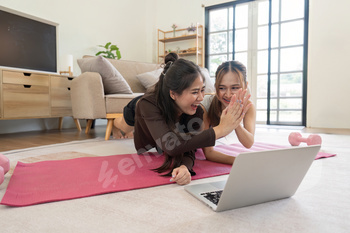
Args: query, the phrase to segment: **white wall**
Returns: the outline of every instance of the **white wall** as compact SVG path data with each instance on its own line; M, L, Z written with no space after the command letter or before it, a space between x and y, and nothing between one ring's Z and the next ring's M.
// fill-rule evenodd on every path
M229 1L209 0L127 0L103 0L99 1L89 0L80 1L64 0L57 1L37 0L0 0L0 5L6 7L45 19L59 24L59 55L73 54L74 58L74 75L79 75L80 71L75 60L86 54L93 55L99 50L97 45L110 41L118 45L122 54L122 59L151 62L156 62L157 56L157 29L171 30L171 24L176 23L180 28L187 27L192 23L199 23L204 24L204 9L201 4L208 6ZM348 40L350 36L350 18L346 14L346 10L350 8L350 0L331 1L327 0L310 0L309 39L308 94L307 126L321 128L350 128L350 104L346 103L350 98L350 76L347 68L350 55L350 48ZM6 133L20 131L48 129L57 127L57 119L34 119L30 120L0 121L0 133ZM64 121L64 127L76 127L70 118Z
M321 0L311 0L310 7L309 36L308 90L307 125L309 127L342 128L350 128L350 39L350 18L349 14L350 4L350 0L339 0L335 1Z

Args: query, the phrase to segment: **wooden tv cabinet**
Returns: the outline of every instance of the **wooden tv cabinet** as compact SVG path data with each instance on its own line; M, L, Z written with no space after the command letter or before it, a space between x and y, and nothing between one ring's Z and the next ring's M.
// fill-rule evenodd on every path
M75 78L67 76L55 74L30 72L15 70L0 69L0 120L19 119L44 118L59 118L59 129L62 129L63 117L72 116L72 110L70 92L71 81ZM78 129L81 130L79 121L75 119L75 123Z

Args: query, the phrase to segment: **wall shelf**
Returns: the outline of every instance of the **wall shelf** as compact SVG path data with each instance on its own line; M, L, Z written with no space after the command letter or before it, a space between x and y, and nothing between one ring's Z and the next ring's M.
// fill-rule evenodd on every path
M169 53L169 49L171 52L175 52L181 57L193 61L200 66L204 67L204 55L203 44L204 40L203 35L203 26L198 24L197 23L195 32L188 32L186 28L169 31L165 31L158 29L158 63L162 63L165 56Z

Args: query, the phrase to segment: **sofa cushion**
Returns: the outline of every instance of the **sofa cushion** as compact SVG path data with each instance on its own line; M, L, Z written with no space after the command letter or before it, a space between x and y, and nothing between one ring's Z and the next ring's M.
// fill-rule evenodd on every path
M115 94L107 95L105 96L106 108L106 113L123 113L123 110L126 105L134 98L138 96L145 94L143 93L134 93L132 94Z
M200 67L201 71L205 78L205 83L206 87L205 88L205 92L206 94L210 93L214 93L216 92L215 87L211 80L209 72L206 68Z
M158 69L153 71L147 72L140 74L136 75L137 78L146 89L147 89L154 85L159 79L160 73L164 70L161 68ZM205 89L205 93L215 93L215 87L211 80L209 72L206 68L200 67L201 71L205 78L205 82L206 86Z
M123 76L130 86L132 91L135 93L139 93L147 91L144 87L136 77L136 75L151 71L158 69L160 65L159 64L143 62L135 61L122 60L108 59L111 63Z
M108 60L101 56L79 59L77 61L82 73L87 72L96 72L101 75L104 88L105 94L129 94L133 93L129 85L120 73Z
M150 88L151 87L156 83L158 82L159 78L160 75L163 70L163 68L159 68L159 69L153 71L147 72L140 74L136 75L137 78L146 89Z

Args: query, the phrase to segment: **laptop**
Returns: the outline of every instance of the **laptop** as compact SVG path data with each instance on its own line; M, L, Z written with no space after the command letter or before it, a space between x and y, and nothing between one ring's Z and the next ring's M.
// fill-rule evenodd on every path
M227 180L214 182L191 185L185 186L185 190L212 208L213 210L218 212L262 203L290 197L294 195L299 186L320 149L320 144L315 146L293 147L289 148L254 152L247 152L239 154L236 158Z

